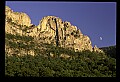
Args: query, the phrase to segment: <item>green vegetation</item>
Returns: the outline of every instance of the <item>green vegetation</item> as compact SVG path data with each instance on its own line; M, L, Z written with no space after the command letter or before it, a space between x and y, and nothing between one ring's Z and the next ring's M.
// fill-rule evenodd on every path
M107 55L111 57L116 58L116 46L111 46L107 47L103 47L99 49L102 49L106 54Z
M34 38L30 36L26 36L14 35L5 33L5 38L9 40L13 40L13 39L25 41L25 42L32 41Z
M39 43L39 45L35 40L34 42L34 38L30 36L26 36L14 35L5 33L5 45L9 46L15 50L17 51L13 53L17 55L9 56L8 56L9 54L6 50L5 55L5 76L12 77L16 76L23 77L30 77L28 76L37 77L116 77L116 46L113 46L101 48L105 53L89 52L91 51L76 52L72 49L64 48L57 46L55 46L52 44ZM14 26L18 26L22 28L19 28L19 29L26 32L29 28L25 25L18 25L17 23L13 22L11 18L7 18L7 22ZM25 56L19 56L16 54L20 53L19 49L26 49L26 51L31 50L32 50L35 52L35 56L31 56L31 54L25 54ZM79 30L71 32L71 36L72 35L77 38L81 35L79 35ZM61 54L66 54L70 56L71 57L67 59L63 58L60 57ZM68 28L66 24L65 23L64 27L65 32L67 28ZM40 39L44 40L48 37L42 37ZM51 53L55 55L56 56L52 57L50 55ZM33 25L30 27L35 27L35 25ZM69 34L67 34L65 35L69 36ZM66 40L66 37L63 38ZM44 30L43 32L40 33L44 33ZM57 44L59 43L57 42L56 42Z
M34 56L34 57L29 55L21 57L17 56L13 56L9 57L6 56L5 63L5 75L8 76L25 76L42 77L116 77L116 62L114 58L108 58L108 57L104 59L100 57L96 56L102 54L93 53L89 53L89 51L84 51L86 52L82 52L80 56L73 58L75 59L63 59L56 57L55 58L47 57L48 58L38 55Z
M27 36L21 36L17 35L5 34L5 41L6 45L8 45L13 48L22 48L27 49L34 50L36 54L35 56L30 56L32 55L28 54L25 56L18 56L16 55L7 57L9 56L6 56L10 54L6 53L5 54L5 76L14 77L14 76L25 77L31 76L34 77L116 77L116 60L113 56L109 56L108 57L109 53L105 54L103 53L89 52L91 51L75 52L75 51L71 49L71 50L63 48L56 46L58 47L53 46L53 44L39 44L35 43L33 37ZM71 56L71 57L67 59L62 58L58 57L61 55L59 54L67 54ZM55 55L55 57L51 57L50 54L51 53ZM18 44L14 41L11 40L19 40ZM44 49L39 49L41 48L46 48ZM112 54L116 55L115 53ZM18 52L19 54L19 51ZM46 56L48 57L45 57Z
M19 48L28 49L34 49L35 44L34 46L33 41L33 37L29 36L25 36L15 35L5 33L5 38L6 36L5 40L5 44L8 45L12 48L21 49ZM16 41L17 41L17 42L16 43ZM28 45L28 43L29 43L29 44Z

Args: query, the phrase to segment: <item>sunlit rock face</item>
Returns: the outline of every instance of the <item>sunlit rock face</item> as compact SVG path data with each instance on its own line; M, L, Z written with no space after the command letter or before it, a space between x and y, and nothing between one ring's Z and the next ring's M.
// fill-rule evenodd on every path
M29 16L27 14L19 12L15 12L10 8L7 5L5 8L5 17L6 15L5 24L5 33L15 35L25 36L29 36L34 38L34 42L40 44L38 43L43 43L54 44L52 45L61 47L66 48L77 51L89 50L91 51L102 52L102 50L101 50L95 46L96 47L92 47L92 43L90 39L87 35L84 35L78 27L73 25L69 22L68 21L64 21L58 17L54 16L46 16L42 18L37 26L36 26L33 24L31 24L31 20ZM8 51L10 53L15 53L16 50L17 52L17 49L11 49L9 45L5 45L8 47L5 47L6 51ZM35 55L34 51L31 50L27 51L24 49L20 49L21 51L21 53L19 53L19 55L22 54L22 52L27 53L31 53L29 54ZM12 42L20 42L18 41L12 40L14 41Z
M97 52L104 53L103 50L99 49L96 45L93 47L93 51Z
M58 46L62 47L66 47L72 49L74 49L76 51L88 50L92 51L92 47L90 39L88 36L82 34L82 32L75 26L71 25L71 23L66 21L61 21L63 20L58 17L52 16L47 16L43 18L40 22L38 26L38 27L40 30L40 32L44 32L45 33L47 37L52 37L53 41L59 40L58 41ZM58 39L55 38L58 36ZM56 19L56 23L55 21ZM59 33L56 33L57 32Z
M6 20L8 18L12 20L12 22L16 23L20 25L24 25L29 26L31 25L31 20L29 16L25 13L21 12L13 12L15 11L11 10L11 7L10 9L7 5L5 10Z

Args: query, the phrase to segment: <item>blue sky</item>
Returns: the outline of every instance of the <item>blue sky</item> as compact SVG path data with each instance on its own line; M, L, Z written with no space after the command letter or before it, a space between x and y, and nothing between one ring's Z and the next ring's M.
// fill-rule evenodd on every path
M55 2L49 1L51 2L31 1L6 1L6 5L10 7L13 11L19 12L23 12L27 13L30 17L32 21L33 24L38 25L40 20L45 16L50 16L50 15L59 17L60 18L64 21L68 21L72 23L71 24L76 26L81 30L83 34L89 36L92 42L92 46L96 45L99 47L103 47L107 46L116 45L116 2ZM100 37L102 37L102 40L100 40Z

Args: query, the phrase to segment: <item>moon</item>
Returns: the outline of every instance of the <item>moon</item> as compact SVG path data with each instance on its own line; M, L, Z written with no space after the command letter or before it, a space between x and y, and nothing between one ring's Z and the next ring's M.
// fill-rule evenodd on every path
M102 40L102 37L100 37L100 40Z

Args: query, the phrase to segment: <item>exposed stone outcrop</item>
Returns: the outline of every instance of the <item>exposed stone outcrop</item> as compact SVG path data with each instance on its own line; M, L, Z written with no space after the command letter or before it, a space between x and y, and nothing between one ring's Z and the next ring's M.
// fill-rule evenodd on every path
M88 36L82 34L82 32L77 27L70 24L70 22L65 21L64 23L60 18L53 16L47 16L45 17L41 20L39 26L38 24L38 29L39 27L40 31L46 33L44 34L48 34L43 36L52 37L53 41L57 41L56 40L56 36L57 38L56 34L56 30L58 30L58 32L59 40L58 40L60 48L61 47L66 47L72 49L74 49L76 51L88 50L92 51L93 50L92 47L90 39ZM57 26L56 28L55 20L53 19L56 19ZM56 44L55 42L53 43ZM58 29L56 29L57 27ZM46 40L47 42L47 39Z
M6 5L5 13L6 17L5 22L5 32L9 34L15 35L17 34L21 36L29 36L33 37L35 42L38 43L44 43L53 44L53 45L65 48L68 48L76 51L91 50L89 51L104 52L95 46L94 48L93 46L92 48L92 44L90 38L86 35L83 34L80 29L76 28L78 27L76 26L71 25L71 23L67 21L63 21L58 17L53 16L49 16L43 17L38 26L36 26L33 24L31 24L31 22L30 18L27 14L19 12L14 12L7 6ZM28 51L27 53L30 54L35 55L34 51ZM8 50L8 52L14 51L15 50L8 49L8 47L4 47ZM27 51L23 50L18 54L22 54L22 52L26 53L26 52ZM61 55L62 58L65 55ZM51 56L53 56L52 54Z
M64 59L70 58L70 56L66 54L62 54L61 53L60 58L66 58Z
M8 56L16 55L21 56L23 56L29 54L33 56L35 55L35 52L32 50L19 49L14 48L10 48L10 46L6 46L5 44L5 51L7 52Z
M95 52L99 52L103 53L103 50L99 49L96 45L93 47L93 49Z
M10 9L7 5L5 10L6 20L8 18L12 20L12 22L17 23L19 25L23 25L30 26L31 24L31 20L29 16L25 13L19 12L13 12L15 11L11 10L11 7Z

